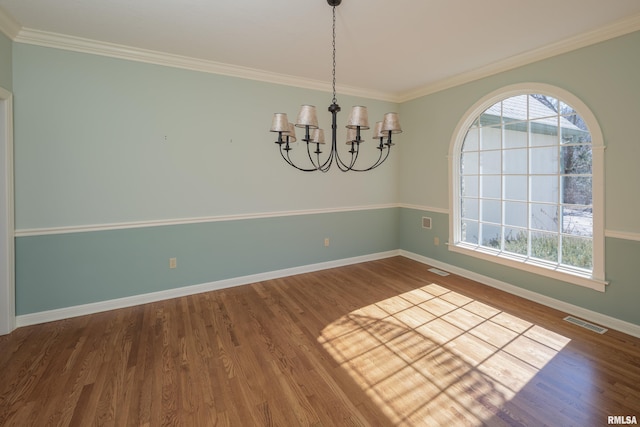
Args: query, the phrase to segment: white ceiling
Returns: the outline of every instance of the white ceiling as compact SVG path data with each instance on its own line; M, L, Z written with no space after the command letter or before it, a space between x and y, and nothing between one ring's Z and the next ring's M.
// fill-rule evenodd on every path
M640 1L636 0L392 0L345 0L337 9L337 78L339 91L348 88L385 94L391 99L401 99L447 82L468 80L502 69L640 29ZM322 0L0 0L0 8L19 25L19 35L42 31L231 65L276 75L284 75L326 83L331 81L331 7Z

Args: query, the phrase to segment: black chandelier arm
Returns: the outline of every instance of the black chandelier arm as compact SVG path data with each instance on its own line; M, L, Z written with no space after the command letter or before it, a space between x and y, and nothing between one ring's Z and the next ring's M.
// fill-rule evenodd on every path
M311 149L311 144L314 143L310 141L306 143L307 147L307 152L309 160L315 168L314 170L319 170L325 172L329 169L326 167L329 162L331 157L330 157L323 163L321 162L320 157L321 152L320 149L320 144L316 142L316 149L312 154ZM313 154L316 154L316 160L313 159Z
M275 142L279 145L281 157L291 166L301 171L308 172L313 172L318 171L327 172L330 168L332 161L333 153L329 156L325 162L321 164L319 145L318 143L316 150L312 155L310 146L311 142L309 137L302 140L305 141L307 146L307 152L312 168L306 168L298 166L290 157L290 151L293 149L288 145L290 144L288 136L285 141L281 138ZM313 154L317 154L317 163L313 158ZM305 140L309 139L309 141ZM307 134L308 136L308 129Z
M386 161L390 153L391 147L391 145L385 144L385 145L387 149L385 154L383 158L383 154L384 148L383 146L381 150L379 146L380 151L380 155L378 159L374 164L369 167L364 169L359 169L353 168L350 170L357 172L366 172L372 170L376 168Z
M333 164L334 152L332 151L329 155L325 162L320 166L318 170L325 173L328 172L332 164Z
M310 169L300 167L295 164L290 158L289 151L292 149L288 148L282 148L282 143L280 146L280 152L283 159L291 166L301 171L306 172L313 172L317 170L316 168ZM286 151L286 156L285 154Z
M351 158L349 164L343 161L338 152L336 147L335 154L336 152L336 163L342 172L346 172L352 170L357 160L359 153L359 144L354 148L352 143L352 147L349 151Z

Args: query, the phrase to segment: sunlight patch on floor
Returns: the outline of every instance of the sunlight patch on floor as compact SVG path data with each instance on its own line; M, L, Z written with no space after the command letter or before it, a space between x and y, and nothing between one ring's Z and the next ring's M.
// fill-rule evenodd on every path
M512 315L433 283L420 288L389 298L351 312L324 328L318 340L331 355L393 423L400 425L421 425L446 421L453 423L463 420L479 425L499 413L501 405L511 399L568 343L569 339Z

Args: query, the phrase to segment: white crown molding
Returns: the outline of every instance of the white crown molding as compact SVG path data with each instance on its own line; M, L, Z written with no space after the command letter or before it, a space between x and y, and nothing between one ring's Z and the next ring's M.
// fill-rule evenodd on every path
M0 6L0 31L8 37L13 40L17 37L22 27L16 20L12 17Z
M514 285L458 267L417 254L404 250L400 250L400 255L433 267L450 272L477 282L535 302L582 318L591 322L605 326L636 337L640 337L640 326L629 322L606 315L549 297ZM560 320L563 316L558 317Z
M248 79L327 92L331 91L330 83L326 82L270 72L251 68L171 54L55 33L20 27L18 23L0 9L0 29L16 42L117 58L197 71ZM484 67L402 93L392 93L349 86L337 86L337 91L342 94L397 103L401 103L509 70L633 32L640 30L640 13L616 22L608 26L598 29L491 64Z
M396 102L401 103L487 77L519 67L588 46L640 30L640 13L601 28L566 39L543 47L526 52L498 62L427 85L420 88L402 93L396 94Z
M332 88L329 82L321 81L272 72L213 61L189 57L94 40L27 28L22 28L14 39L15 42L116 58L146 63L247 79L327 92L331 92ZM336 90L341 94L393 102L397 99L392 94L356 87L337 85Z

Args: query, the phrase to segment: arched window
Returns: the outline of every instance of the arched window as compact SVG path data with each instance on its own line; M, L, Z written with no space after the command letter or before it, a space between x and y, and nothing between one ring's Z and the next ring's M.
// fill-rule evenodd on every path
M592 113L578 98L559 88L543 84L530 84L508 86L486 96L469 109L454 132L450 152L451 197L450 202L450 250L603 291L606 285L604 273L604 144L599 126Z

